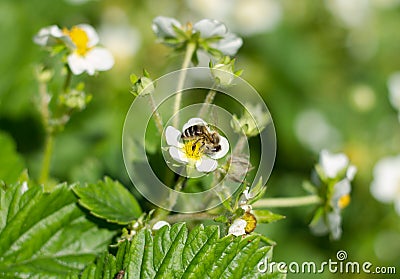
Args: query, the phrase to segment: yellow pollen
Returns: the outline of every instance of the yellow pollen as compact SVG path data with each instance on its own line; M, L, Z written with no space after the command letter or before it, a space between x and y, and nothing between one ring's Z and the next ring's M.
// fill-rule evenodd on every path
M342 196L338 201L338 205L340 209L342 209L348 206L351 200L350 195L349 194Z
M248 234L255 230L257 222L256 217L252 214L248 212L247 212L240 218L244 220L245 220L247 224L245 228L245 232Z
M76 26L74 26L69 30L65 28L63 29L63 33L70 37L70 38L75 45L76 47L76 52L80 55L85 55L90 49L88 46L89 39L87 34L83 29Z
M183 148L186 155L189 159L198 160L202 158L203 153L201 149L202 145L201 142L194 140L186 142Z

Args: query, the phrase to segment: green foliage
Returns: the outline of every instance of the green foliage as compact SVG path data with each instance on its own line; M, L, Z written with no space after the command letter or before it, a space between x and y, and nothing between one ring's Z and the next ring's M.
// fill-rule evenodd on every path
M231 236L219 238L219 230L217 226L204 227L201 225L195 228L189 233L185 223L174 224L171 228L164 226L153 235L150 229L141 229L131 242L126 241L121 244L115 257L107 253L98 258L97 263L87 267L82 274L82 278L114 278L118 274L124 274L125 278L245 278L285 278L285 274L273 273L259 273L257 266L261 260L270 255L271 251L271 246L260 246L260 236L252 235L244 238Z
M106 248L114 233L105 229L101 229L87 219L77 205L77 199L70 189L66 184L59 185L50 193L44 191L42 186L33 186L27 188L29 181L9 186L4 189L0 189L0 278L26 278L32 276L39 278L45 278L64 277L76 275L89 263L93 261L97 254Z
M17 180L19 176L23 170L25 166L23 161L16 151L15 145L13 141L7 134L0 132L0 179L7 183L11 183Z
M123 186L118 181L113 181L109 178L105 177L104 181L100 181L97 183L91 183L84 186L76 185L73 190L79 198L79 204L86 208L94 215L110 222L121 224L127 224L138 218L142 212L138 203L132 194Z
M285 216L271 212L271 211L263 209L264 210L253 210L258 222L261 223L269 223L281 220L285 218Z

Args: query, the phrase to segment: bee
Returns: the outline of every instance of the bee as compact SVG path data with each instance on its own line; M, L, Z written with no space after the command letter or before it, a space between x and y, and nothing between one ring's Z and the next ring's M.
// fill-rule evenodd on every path
M182 140L194 140L192 148L194 150L197 144L201 143L200 149L204 151L207 154L212 154L217 152L221 150L220 139L220 135L216 131L212 131L206 126L202 124L196 124L185 129L182 134L181 137Z

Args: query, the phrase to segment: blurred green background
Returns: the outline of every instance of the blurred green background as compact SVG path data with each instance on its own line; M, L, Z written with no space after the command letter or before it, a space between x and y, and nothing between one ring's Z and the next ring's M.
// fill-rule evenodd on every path
M116 59L115 68L96 77L87 77L87 90L94 98L85 111L74 115L64 131L56 137L50 175L59 181L96 181L106 175L119 180L128 187L132 187L123 163L121 148L122 129L125 116L133 99L130 93L129 74L140 73L145 67L154 78L179 68L182 56L172 55L169 49L157 43L151 29L152 19L158 15L175 17L182 22L195 21L204 18L215 18L227 23L230 29L243 37L245 43L237 55L237 69L244 69L243 77L259 91L272 113L277 134L278 149L275 167L268 183L267 197L288 197L306 194L300 184L308 178L322 148L346 153L359 170L353 183L352 202L344 211L342 240L330 242L328 237L313 237L308 228L313 208L280 209L276 212L287 216L286 220L270 225L260 225L257 230L278 242L274 255L275 261L314 261L318 263L330 259L335 260L337 250L346 250L350 261L370 261L375 266L394 266L400 274L400 227L399 218L392 206L379 203L369 194L374 164L382 157L400 153L400 124L388 98L387 79L390 74L400 69L399 49L400 0L311 1L236 0L138 1L131 0L99 1L2 0L0 4L0 134L9 134L33 178L38 178L43 147L44 133L39 114L34 105L38 87L34 75L34 66L42 61L46 55L31 39L40 28L54 24L68 27L81 23L89 23L98 30L101 42L112 51ZM390 278L390 275L340 274L325 273L314 278ZM287 278L312 278L311 275L291 275Z

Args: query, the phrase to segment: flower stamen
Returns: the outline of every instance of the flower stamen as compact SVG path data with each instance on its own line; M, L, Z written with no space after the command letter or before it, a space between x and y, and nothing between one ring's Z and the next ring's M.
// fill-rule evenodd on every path
M349 194L347 194L343 196L338 200L338 206L341 210L342 209L346 207L350 204L351 199Z
M75 44L76 48L76 50L75 50L78 54L83 56L84 55L90 50L90 46L88 48L89 38L87 34L82 28L75 26L69 30L65 28L63 29L63 33L68 36L70 37L71 41Z
M186 155L189 159L196 160L196 161L201 159L202 155L203 155L202 144L200 141L196 140L192 140L185 143L183 148Z

